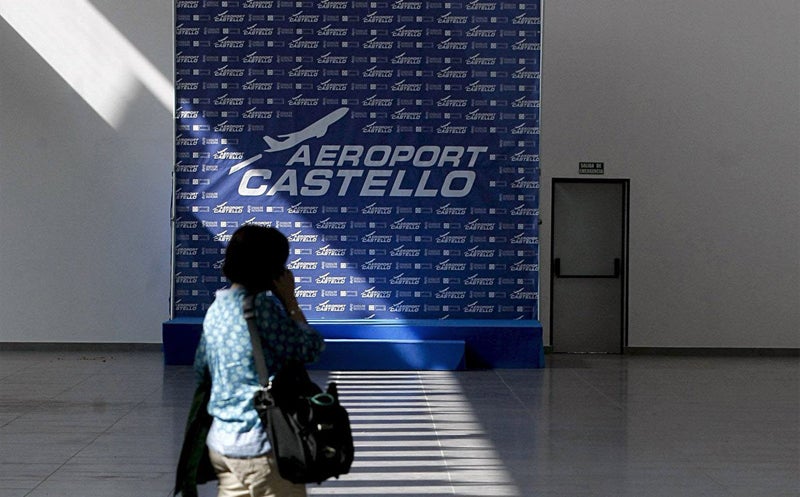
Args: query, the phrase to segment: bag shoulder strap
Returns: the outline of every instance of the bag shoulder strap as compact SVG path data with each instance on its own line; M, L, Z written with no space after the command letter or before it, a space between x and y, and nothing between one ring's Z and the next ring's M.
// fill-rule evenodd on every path
M269 383L268 372L262 346L262 342L255 321L255 294L246 294L243 304L243 312L247 323L253 350L253 354L257 372L259 377L259 382L263 387L267 387Z

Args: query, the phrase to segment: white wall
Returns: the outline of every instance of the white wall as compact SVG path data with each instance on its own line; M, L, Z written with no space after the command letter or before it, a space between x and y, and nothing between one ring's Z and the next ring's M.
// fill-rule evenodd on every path
M549 324L550 210L552 177L576 177L579 161L605 161L606 177L631 179L629 347L731 347L800 348L800 7L796 0L753 2L746 0L675 1L547 0L544 9L541 162L542 166L541 287L541 321Z
M604 161L608 177L631 178L630 346L673 347L800 347L800 246L798 240L800 212L800 86L797 0L621 1L547 0L545 6L541 154L543 170L542 193L541 320L548 323L550 189L552 177L576 177L578 161ZM172 112L142 83L122 95L124 113L115 127L106 122L6 21L0 20L0 219L0 342L157 342L169 309L170 209L173 136ZM172 82L172 1L58 0L77 10L92 6L166 78ZM108 33L88 25L83 21L65 19L53 34L56 45L70 33ZM0 0L0 4L39 5L47 0ZM79 66L81 53L66 51L61 55ZM97 78L89 69L84 77Z
M169 317L170 212L173 153L172 94L167 105L155 95L165 82L172 88L173 9L171 0L107 1L66 0L57 2L34 0L27 2L0 1L0 13L7 12L0 22L0 242L0 342L161 342L161 322ZM76 89L95 88L95 97L120 112L108 123ZM29 39L44 33L51 41L35 48L16 30L26 25ZM69 7L55 19L35 21L37 14ZM10 7L15 7L14 26L10 25ZM70 74L68 82L61 74Z

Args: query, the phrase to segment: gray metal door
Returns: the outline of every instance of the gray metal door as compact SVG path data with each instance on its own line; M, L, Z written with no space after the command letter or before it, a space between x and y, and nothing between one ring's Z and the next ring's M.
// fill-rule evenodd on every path
M627 197L628 193L628 180L553 180L553 201L551 281L551 344L554 352L597 353L621 353L624 342L627 309L626 302Z

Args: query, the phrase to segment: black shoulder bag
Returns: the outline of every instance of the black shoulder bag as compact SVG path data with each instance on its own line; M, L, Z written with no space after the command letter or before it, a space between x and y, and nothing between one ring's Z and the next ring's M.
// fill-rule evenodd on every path
M335 382L329 383L325 392L311 380L303 364L299 361L288 361L270 380L267 370L260 337L255 323L254 296L246 296L244 306L244 315L247 321L253 348L253 353L261 387L254 397L255 406L270 440L280 476L294 483L320 483L327 479L348 473L354 458L353 439L348 414L339 401Z

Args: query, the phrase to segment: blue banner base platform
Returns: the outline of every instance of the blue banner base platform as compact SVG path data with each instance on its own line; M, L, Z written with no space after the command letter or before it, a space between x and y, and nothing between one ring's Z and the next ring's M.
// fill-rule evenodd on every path
M541 323L534 320L315 320L310 323L325 337L326 349L319 361L311 365L309 369L332 370L450 370L508 368L544 368L544 352ZM176 318L163 323L162 332L165 365L191 365L202 329L202 318Z

